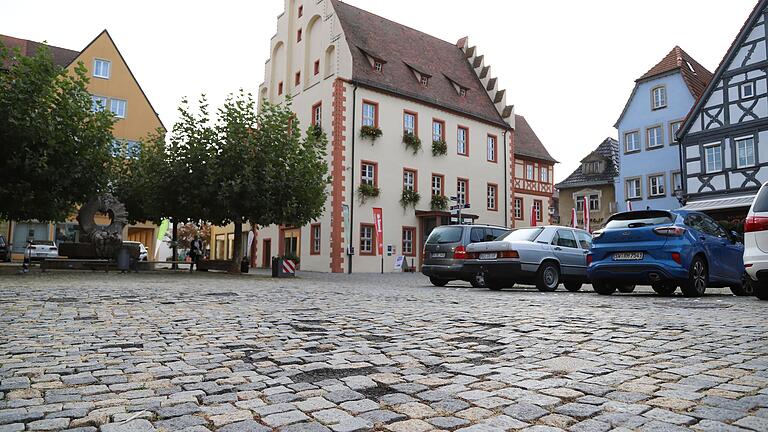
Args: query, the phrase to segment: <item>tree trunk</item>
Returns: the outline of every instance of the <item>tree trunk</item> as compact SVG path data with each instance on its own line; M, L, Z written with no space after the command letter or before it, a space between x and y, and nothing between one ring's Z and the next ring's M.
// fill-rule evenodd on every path
M174 270L178 270L178 265L176 262L178 259L178 223L174 217L172 224L172 249L173 257L172 262L173 260L172 269Z
M250 257L250 266L254 268L258 266L257 259L257 251L258 245L257 228L254 224L252 227L252 231L254 235L254 240L249 251Z
M230 267L229 273L236 274L240 274L240 269L242 258L242 221L235 217L235 221L233 223L234 227L234 231L233 260Z

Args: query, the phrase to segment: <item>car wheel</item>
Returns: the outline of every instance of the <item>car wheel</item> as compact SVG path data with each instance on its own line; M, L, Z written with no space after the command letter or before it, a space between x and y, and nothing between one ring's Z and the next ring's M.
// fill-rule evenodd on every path
M485 276L483 273L479 273L475 275L469 281L472 287L477 288L482 288L486 287L486 283Z
M558 266L551 262L546 262L540 266L540 267L536 277L536 286L539 291L546 292L552 292L556 290L560 282L560 272Z
M768 284L761 282L756 282L752 281L752 286L754 290L754 294L758 299L763 300L768 300Z
M492 282L488 281L486 287L489 289L493 291L499 291L503 289L505 285L499 282Z
M622 293L632 293L635 289L636 285L617 285L616 287L619 292Z
M583 284L581 283L583 282L566 282L565 281L564 286L568 291L573 292L578 292L581 288Z
M755 294L754 287L750 277L745 273L742 276L741 284L729 286L731 291L735 296L751 296Z
M677 287L674 283L670 282L660 283L652 284L652 288L658 295L663 296L670 296L674 295L675 291L676 291Z
M449 281L445 279L442 279L434 277L429 277L430 281L434 286L441 287L446 286Z
M689 274L688 279L681 284L681 290L684 296L689 297L698 297L704 295L708 282L708 272L706 263L702 257L695 257L689 270Z
M616 286L612 284L601 281L593 281L592 285L595 292L601 295L612 295L616 290Z

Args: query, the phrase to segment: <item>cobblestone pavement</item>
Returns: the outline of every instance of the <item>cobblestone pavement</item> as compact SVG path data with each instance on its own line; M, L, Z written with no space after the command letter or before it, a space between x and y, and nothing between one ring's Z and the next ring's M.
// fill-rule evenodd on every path
M721 294L695 299L655 297L648 292L602 297L591 292L546 294L531 290L484 291L459 286L435 289L420 275L354 276L308 275L296 280L273 280L253 276L76 274L55 274L0 277L0 432L29 430L128 431L328 431L384 430L396 432L446 430L477 431L516 430L564 430L579 431L768 430L768 371L767 302Z

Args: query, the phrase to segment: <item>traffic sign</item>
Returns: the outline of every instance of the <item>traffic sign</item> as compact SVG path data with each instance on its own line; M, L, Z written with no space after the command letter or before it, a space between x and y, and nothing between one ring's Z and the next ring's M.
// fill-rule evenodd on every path
M455 210L471 208L469 203L464 203L466 204L461 205L463 204L452 205L450 208L450 210Z
M448 198L452 201L454 201L458 202L459 200L457 196L451 196Z

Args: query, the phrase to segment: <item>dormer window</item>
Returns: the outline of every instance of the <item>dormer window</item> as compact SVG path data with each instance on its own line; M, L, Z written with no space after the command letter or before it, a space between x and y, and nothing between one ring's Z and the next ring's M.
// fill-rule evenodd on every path
M378 71L378 72L382 71L383 66L381 62L377 61L374 61L374 70Z
M600 161L587 161L589 162L584 162L583 166L583 170L584 174L597 174L601 172L602 172L602 165Z
M467 90L464 88L460 88L459 93L459 94L461 97L465 97L467 93Z
M421 75L420 80L421 85L425 87L427 87L429 82L429 77L424 75Z

